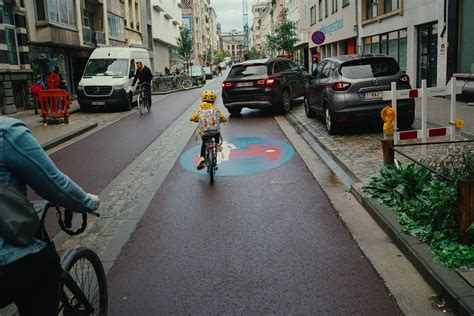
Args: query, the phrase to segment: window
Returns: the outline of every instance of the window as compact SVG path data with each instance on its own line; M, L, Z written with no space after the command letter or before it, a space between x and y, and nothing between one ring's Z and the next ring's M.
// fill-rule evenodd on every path
M136 75L135 74L135 61L133 58L130 63L129 72L129 77L132 76Z
M48 8L48 16L50 22L72 27L76 27L75 12L75 0L47 0ZM37 1L37 15L40 10L40 5L43 4L43 11L44 9L44 5L43 0Z
M316 22L316 6L312 6L310 9L310 13L311 25L314 25Z
M338 8L338 0L332 0L332 13L333 13L337 12Z
M390 58L376 58L357 60L350 61L343 64L341 68L341 74L345 77L350 79L375 77L390 76L394 75L398 73L400 69L397 63L394 59Z
M325 17L328 17L328 13L329 12L328 8L329 10L328 5L328 0L323 1L325 2Z
M382 53L394 58L398 62L400 69L404 71L406 70L407 52L407 33L406 29L392 32L364 38L363 41L364 53L368 54L371 53L375 54L378 53Z
M384 3L384 13L388 13L395 10L399 9L399 0L385 0Z
M367 19L370 19L375 17L379 14L377 14L378 3L377 5L377 0L366 0L367 8L366 6L367 12Z
M319 20L320 22L323 18L323 13L322 0L319 0Z
M123 18L108 12L108 19L109 29L108 33L110 37L121 40L125 39L124 38L124 20Z
M4 25L5 29L5 43L7 47L7 60L9 64L14 65L19 65L18 48L14 22L12 5L11 1L6 0L3 5L3 12L1 11Z
M350 3L350 1L348 0L343 0L343 4L342 7L345 7L349 5Z

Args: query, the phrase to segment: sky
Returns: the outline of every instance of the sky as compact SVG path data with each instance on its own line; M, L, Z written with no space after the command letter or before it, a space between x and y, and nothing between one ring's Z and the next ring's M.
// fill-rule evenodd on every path
M242 0L211 0L211 6L215 9L217 16L217 20L221 25L223 32L229 32L233 29L237 29L239 31L243 31L243 21ZM252 5L261 1L262 0L247 0L248 6L248 18L249 30L252 25L252 15L251 11Z

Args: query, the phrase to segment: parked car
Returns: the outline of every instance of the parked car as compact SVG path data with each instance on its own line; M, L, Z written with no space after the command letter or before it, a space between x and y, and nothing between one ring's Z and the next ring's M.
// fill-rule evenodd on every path
M312 78L307 84L305 88L304 103L306 115L311 118L317 115L324 117L327 131L331 135L339 132L344 123L359 120L381 121L380 112L389 102L383 100L383 91L391 90L391 82L396 82L397 89L411 89L409 77L402 71L394 58L380 54L372 54L368 55L346 55L325 59L320 62L314 72ZM397 102L397 123L400 128L408 128L413 124L415 103L413 99L404 99Z
M246 61L240 64L233 65L227 77L222 85L223 89L222 96L225 106L232 115L239 115L243 107L256 109L265 108L272 108L283 113L289 111L291 107L291 101L296 98L303 96L305 84L305 77L310 76L302 68L286 58L277 57L268 59L254 60Z
M213 74L211 69L209 68L211 67L203 67L203 71L204 69L206 79L211 79L213 78Z
M202 66L196 64L189 67L189 75L192 77L193 81L194 82L198 84L205 84L206 82L206 76Z

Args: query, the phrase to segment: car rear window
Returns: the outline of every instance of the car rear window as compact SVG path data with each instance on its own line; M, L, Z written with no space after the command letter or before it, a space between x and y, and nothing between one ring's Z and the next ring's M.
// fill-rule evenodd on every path
M352 79L356 79L376 77L389 76L397 74L400 70L399 66L395 60L391 58L374 58L370 59L363 59L350 61L342 64L341 69L341 75L346 78Z
M237 65L232 68L229 74L229 78L234 78L252 76L257 76L266 75L267 73L267 66L262 64L263 65Z

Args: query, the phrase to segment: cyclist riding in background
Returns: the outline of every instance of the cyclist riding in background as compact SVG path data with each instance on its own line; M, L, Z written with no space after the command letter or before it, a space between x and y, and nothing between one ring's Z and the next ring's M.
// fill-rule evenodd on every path
M143 84L145 90L145 94L147 101L151 108L152 103L151 92L151 82L153 78L153 75L150 69L141 62L136 62L137 69L135 75L134 79L132 83L132 86L136 86L135 85L138 79L140 85Z
M57 168L23 122L17 119L0 116L0 171L0 183L15 189L26 198L28 186L45 199L71 210L82 212L98 209L99 201L98 196L86 192ZM60 260L53 243L48 243L34 238L32 243L24 248L8 244L0 234L0 306L12 301L17 305L20 315L57 315L59 303L58 294L58 277L61 270Z
M201 114L207 110L215 110L221 123L227 122L227 120L220 110L214 107L214 104L217 97L216 93L211 90L207 90L202 93L201 98L203 102L200 105L197 111L191 116L190 121L195 122L199 122ZM216 134L211 136L206 136L201 128L198 128L198 132L202 139L202 142L200 154L200 160L197 166L197 169L200 170L204 168L205 164L205 141L207 137L214 137L215 142L218 144L220 140L220 134Z

